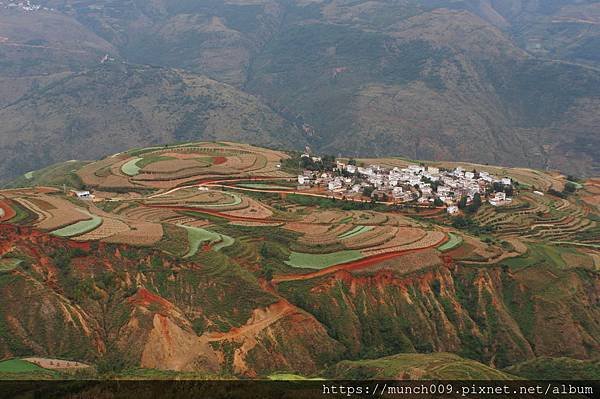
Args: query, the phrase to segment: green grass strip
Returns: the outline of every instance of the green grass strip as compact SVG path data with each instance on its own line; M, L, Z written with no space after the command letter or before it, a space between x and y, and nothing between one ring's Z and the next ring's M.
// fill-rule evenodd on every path
M353 216L348 216L346 217L341 220L340 220L339 224L343 224L351 222L353 220Z
M0 373L21 373L42 372L46 373L48 370L27 361L19 359L9 359L11 360L1 361L0 364Z
M352 250L346 250L325 254L311 254L295 252L291 253L289 260L284 262L290 266L298 268L323 269L334 265L348 262L364 258L364 255L360 251Z
M142 168L137 165L138 162L142 160L142 158L137 157L130 160L121 166L121 171L125 174L129 176L134 176L138 175L141 169Z
M364 226L360 225L355 227L349 231L344 233L340 235L338 235L338 238L343 239L350 238L361 234L369 231L373 229L373 226Z
M438 250L444 252L451 250L458 247L459 246L463 243L463 237L454 233L449 233L449 240L445 243L438 247Z
M99 227L102 223L103 219L86 211L79 209L76 210L87 215L93 219L78 222L65 227L60 229L54 230L51 234L61 237L72 237L80 235L85 234Z

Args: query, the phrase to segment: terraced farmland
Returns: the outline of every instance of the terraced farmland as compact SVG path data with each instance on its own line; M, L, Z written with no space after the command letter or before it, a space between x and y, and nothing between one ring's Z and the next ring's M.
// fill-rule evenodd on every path
M449 240L445 243L438 247L438 251L439 250L443 252L449 251L456 248L462 244L463 240L461 236L454 233L449 233Z
M289 260L285 262L287 264L293 267L299 268L322 269L335 265L361 259L365 256L359 251L346 250L348 251L342 251L325 254L311 254L292 252Z
M276 176L289 176L279 170L277 164L288 156L284 153L237 143L190 143L175 146L140 149L114 155L103 160L87 165L76 173L85 185L109 190L113 189L130 189L134 190L149 189L165 190L199 180L207 180L221 177Z
M181 227L188 231L189 251L182 258L188 258L194 256L198 251L200 247L203 243L206 243L212 247L216 252L231 245L236 241L233 238L225 235L220 234L201 228L179 225Z
M518 204L508 207L500 207L496 208L489 206L484 207L474 219L482 226L490 227L499 237L516 237L553 242L554 241L577 241L580 236L593 231L597 228L597 222L591 219L582 207L571 201L546 195L542 196L534 194L525 194Z
M63 228L52 231L52 234L61 237L73 237L85 234L97 228L102 224L103 220L101 217L97 216L85 211L79 210L83 213L89 216L91 220L86 220L67 226Z
M369 231L373 229L373 226L362 226L360 225L347 232L339 235L338 236L339 239L345 239L354 237L360 235Z
M121 171L128 176L137 176L142 168L138 166L138 162L142 161L142 158L138 158L136 157L124 163L121 167Z
M284 356L300 354L312 362L323 354L318 346L336 346L337 355L370 356L372 363L339 364L341 375L354 372L355 367L377 374L379 366L421 375L413 367L425 365L433 377L448 376L459 378L504 376L453 356L390 358L389 353L456 349L487 363L506 362L509 356L529 358L538 347L548 351L560 345L540 340L547 323L569 335L593 326L594 277L600 269L600 217L594 207L596 185L583 184L580 191L568 194L552 191L542 195L522 187L509 206L493 207L486 203L476 212L463 208L458 216L446 215L445 209L424 209L413 203L398 205L371 203L357 205L324 197L315 189L306 196L292 187L292 178L276 167L288 154L232 143L195 143L127 151L96 162L82 163L74 173L94 196L82 201L70 190L78 187L32 187L0 191L0 278L26 287L30 299L40 295L44 308L33 316L65 317L56 334L53 319L44 322L44 330L62 345L77 339L93 341L72 368L84 368L103 356L96 347L109 330L127 338L144 366L193 367L213 362L215 369L223 371L222 363L244 376L247 361L262 363L268 376L296 367ZM581 317L574 331L556 322L554 309L540 322L531 313L555 306L569 317ZM66 353L47 346L43 353L27 347L34 361L54 367ZM524 179L556 186L563 179L551 174L516 171ZM8 310L15 308L28 315L10 284L1 285ZM586 334L580 343L565 338L581 354L595 344ZM21 322L18 316L0 320L1 335ZM31 370L5 372L0 374L30 376ZM436 362L451 362L455 371L448 372ZM533 335L532 322L545 326ZM24 365L18 362L6 364L14 369ZM581 303L559 301L585 298ZM269 364L281 360L276 371ZM34 171L32 179L45 175ZM29 318L21 324L30 329Z

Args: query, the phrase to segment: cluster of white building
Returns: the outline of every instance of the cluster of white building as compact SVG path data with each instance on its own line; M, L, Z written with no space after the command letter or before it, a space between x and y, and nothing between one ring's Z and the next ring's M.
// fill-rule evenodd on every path
M457 204L464 195L470 203L477 193L484 199L486 194L495 183L500 183L501 187L512 186L511 178L497 178L484 171L467 171L459 167L451 171L441 170L436 167L412 164L404 168L387 169L377 165L371 165L364 167L344 163L337 161L337 167L332 171L317 172L306 170L298 178L299 187L320 186L326 188L329 192L342 194L346 196L361 196L367 186L372 188L372 195L395 202L403 202L416 201L422 205L429 205L434 203L437 198L446 205L449 213L458 212ZM488 198L489 203L496 206L504 205L512 200L502 191L491 194Z

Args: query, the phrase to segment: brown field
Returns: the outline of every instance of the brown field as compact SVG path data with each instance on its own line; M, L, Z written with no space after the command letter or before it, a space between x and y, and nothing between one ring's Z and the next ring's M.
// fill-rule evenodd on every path
M136 245L145 246L149 246L161 240L163 235L163 229L161 224L145 222L137 222L130 225L131 230L113 235L113 236L101 240L110 243L115 243Z
M171 219L167 221L168 223L175 224L183 225L187 226L200 228L205 227L211 224L208 220L200 219L188 218L184 217L178 220L174 219L172 221Z
M231 196L221 191L214 190L208 191L200 191L195 188L190 188L188 189L176 191L168 195L159 196L145 200L144 203L149 204L180 205L203 204L210 205L214 204L231 202Z
M357 224L366 225L380 225L389 222L389 218L388 215L382 213L365 211L360 211L358 212L353 212L353 222Z
M49 211L55 209L56 209L56 207L48 202L41 199L32 197L33 198L29 198L29 202L30 201L40 209L44 211Z
M238 217L246 217L260 219L265 219L270 217L274 214L269 208L252 199L248 199L248 206L242 209L230 211L222 212L228 215Z
M584 191L582 194L581 199L586 203L600 210L600 178L595 178L593 179L588 179L584 184Z
M364 249L378 246L389 242L397 236L399 228L391 226L378 226L369 231L343 240L341 241L348 249Z
M310 214L304 219L308 223L335 223L340 221L347 217L352 216L351 212L332 210L323 210L325 211L315 212Z
M298 242L307 245L328 245L333 244L339 241L338 236L350 230L356 226L349 224L342 224L338 225L325 225L326 228L324 232L320 233L313 230L299 238Z
M329 230L329 226L324 224L314 224L306 222L288 222L282 227L284 228L293 231L306 234L324 234Z
M160 208L152 208L141 206L134 208L126 209L121 213L123 217L127 218L128 220L135 221L162 222L160 221L178 216L178 214L172 210Z
M39 197L15 198L15 200L28 209L38 215L38 221L35 227L46 230L55 230L80 221L89 220L89 216L77 209L77 207L68 201L55 196L40 195Z
M104 217L103 222L99 227L94 230L90 232L74 238L73 239L77 241L91 241L104 239L112 236L116 234L123 233L130 231L130 229L128 225L122 221L114 218L110 218Z
M427 233L426 231L418 228L406 227L398 227L395 231L393 238L388 241L382 246L377 246L373 249L379 249L387 247L395 247L402 246L419 241L425 237Z
M379 270L391 270L402 273L409 273L431 267L442 265L443 263L440 257L439 252L434 249L425 249L421 251L409 253L397 258L383 261L364 270L365 272L372 273Z
M578 267L590 268L591 269L595 268L595 262L593 258L587 254L581 253L570 253L566 252L561 254L561 258L565 261L566 265L571 268Z
M393 245L393 240L383 245L362 251L365 255L369 256L392 252L424 248L435 246L442 243L446 238L446 234L438 231L431 231L425 233L422 237L412 242L399 245Z
M166 151L162 152L152 153L153 154L160 154L160 156L168 157L182 160L195 159L206 157L206 155L204 155L192 152L186 153L187 152L176 151L178 152L173 151L169 152L170 151Z
M447 252L445 254L457 260L486 262L496 258L502 254L502 250L498 248L488 245L473 237L463 234L462 233L463 244L454 249ZM528 248L521 244L507 240L517 249L517 245L519 250L524 250L523 254Z
M139 173L160 174L172 174L189 169L195 169L204 166L196 160L190 159L176 159L172 160L165 160L151 163L145 166Z
M104 188L115 187L134 187L126 176L123 176L120 171L120 166L130 158L122 155L106 158L102 160L85 165L84 167L77 171L77 174L86 185L93 187L106 187ZM96 173L102 170L108 170L109 174L103 173Z
M163 161L166 162L194 162L196 166L193 166L168 173L147 172L146 170L142 170L139 174L130 178L132 182L143 184L147 184L149 182L171 181L201 176L208 173L208 169L197 162L193 161ZM156 164L151 164L151 166Z

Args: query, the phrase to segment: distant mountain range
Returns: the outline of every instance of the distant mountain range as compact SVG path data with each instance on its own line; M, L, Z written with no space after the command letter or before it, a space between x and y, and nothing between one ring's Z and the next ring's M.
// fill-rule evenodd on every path
M471 161L554 169L577 175L596 175L600 169L600 1L476 0L398 0L376 1L295 0L210 0L102 1L49 0L35 2L44 8L33 11L0 7L0 145L2 180L56 161L72 158L94 158L123 147L193 139L228 139L299 148L309 145L321 151L366 156L396 155L417 158Z

